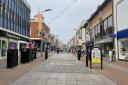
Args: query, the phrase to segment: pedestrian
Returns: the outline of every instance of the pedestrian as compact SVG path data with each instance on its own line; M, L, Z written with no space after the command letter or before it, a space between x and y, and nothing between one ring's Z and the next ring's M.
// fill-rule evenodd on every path
M109 49L109 61L111 62L112 61L112 57L113 53L111 49Z
M81 56L81 52L82 54L81 49L79 49L78 52L78 60L80 60Z
M59 53L59 48L57 48L57 53Z
M112 54L112 61L116 60L115 51L115 49L113 49Z

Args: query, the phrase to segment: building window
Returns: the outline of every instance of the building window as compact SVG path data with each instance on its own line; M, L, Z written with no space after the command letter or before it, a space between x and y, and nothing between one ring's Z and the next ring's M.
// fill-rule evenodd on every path
M95 29L95 38L99 37L97 36L98 32L97 26L93 29Z
M92 34L92 40L96 39L95 38L95 30L94 27L91 31L93 32L91 32Z
M113 26L113 22L112 17L111 15L108 19L108 28L112 26Z
M97 26L97 37L100 37L101 34L100 25L99 23Z
M109 34L114 33L113 23L113 19L111 15L108 19L108 26L107 33Z
M104 26L103 27L106 35L106 31L108 27L107 19L105 20L104 21Z

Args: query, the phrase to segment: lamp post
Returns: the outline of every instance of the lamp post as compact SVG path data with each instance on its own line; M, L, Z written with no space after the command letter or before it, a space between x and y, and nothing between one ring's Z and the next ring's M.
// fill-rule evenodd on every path
M43 17L44 19L43 14L45 12L52 11L52 9L47 9L43 11L42 12L42 30L40 34L41 36L41 58L43 55L43 39L45 35L43 29Z
M88 31L86 35L86 42L89 42L91 40L91 36L90 29L89 21L87 21L87 29ZM86 55L87 53L86 58L86 67L88 67L88 62L90 55L89 57L90 53L89 50L89 46L86 45L86 53L87 51ZM90 60L90 62L91 62L91 61Z

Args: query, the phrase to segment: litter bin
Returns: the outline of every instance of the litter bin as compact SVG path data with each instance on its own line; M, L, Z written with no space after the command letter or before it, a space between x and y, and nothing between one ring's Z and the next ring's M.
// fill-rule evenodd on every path
M28 63L29 61L29 53L27 49L26 48L22 48L24 49L21 49L21 63Z
M17 66L18 64L18 49L8 49L7 52L7 68L12 68Z
M81 56L81 50L78 50L78 60L80 60Z
M27 49L27 52L29 57L29 61L33 61L34 59L34 49Z

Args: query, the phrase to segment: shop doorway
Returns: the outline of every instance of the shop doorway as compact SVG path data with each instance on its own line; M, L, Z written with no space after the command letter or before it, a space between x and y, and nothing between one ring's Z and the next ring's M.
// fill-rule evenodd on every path
M8 57L7 56L8 43L6 39L1 39L0 42L0 59Z

